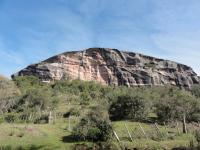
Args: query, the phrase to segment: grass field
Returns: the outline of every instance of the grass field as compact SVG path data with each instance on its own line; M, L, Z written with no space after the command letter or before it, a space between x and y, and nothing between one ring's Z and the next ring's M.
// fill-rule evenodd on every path
M43 125L36 125L30 124L32 125L12 124L1 124L0 127L1 128L0 135L1 133L0 140L0 145L3 146L8 146L15 147L15 148L20 146L25 147L30 147L30 146L34 147L38 147L38 149L71 149L70 146L74 144L69 143L65 144L62 140L62 137L69 135L69 131L65 130L65 126L60 125L62 124L50 125L47 124Z
M73 145L78 143L65 138L71 134L67 129L68 127L68 121L60 120L55 124L50 125L48 124L35 125L33 124L0 124L0 141L1 149L15 149L25 149L51 150L69 150L73 149ZM159 132L164 133L171 133L173 136L170 138L165 139L165 138L156 139L154 140L150 139L150 136L154 135L157 131L152 124L148 124L140 123L148 137L145 137L141 131L140 127L138 122L122 121L117 122L113 122L113 126L121 141L121 145L128 147L135 147L139 149L151 148L152 149L171 149L175 147L185 146L189 146L190 143L194 138L192 134L183 135L183 134L178 135L176 128L167 128L167 129L163 126L159 126ZM130 132L134 142L131 142L127 131L125 127L125 123L128 128L129 132ZM116 145L119 144L114 137L113 141ZM85 142L78 142L83 144ZM72 121L72 127L74 124Z
M159 130L157 130L155 126L152 124L134 122L126 121L120 121L118 122L114 122L114 127L119 137L119 138L126 147L135 147L139 149L151 148L154 149L171 149L177 147L189 147L191 141L195 141L192 133L184 134L178 133L177 128L172 127L158 126ZM130 140L126 127L125 129L125 123L133 139L133 142L131 142L131 138ZM141 125L146 135L146 137L143 133L139 125L140 124ZM158 137L157 134L161 134ZM182 128L178 129L181 130L181 129Z

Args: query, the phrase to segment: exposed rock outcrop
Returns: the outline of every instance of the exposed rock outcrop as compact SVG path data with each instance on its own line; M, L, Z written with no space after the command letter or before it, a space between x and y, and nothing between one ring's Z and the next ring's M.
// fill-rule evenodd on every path
M200 80L196 73L195 73L191 67L171 61L156 58L136 53L130 52L123 52L116 49L95 48L91 48L81 51L67 52L50 58L40 63L31 65L12 76L13 77L18 76L33 75L39 77L42 81L47 82L54 80L68 79L72 80L77 79L88 81L95 81L105 85L125 85L129 87L133 86L144 85L164 85L168 84L177 86L181 87L190 88L194 84L199 84Z

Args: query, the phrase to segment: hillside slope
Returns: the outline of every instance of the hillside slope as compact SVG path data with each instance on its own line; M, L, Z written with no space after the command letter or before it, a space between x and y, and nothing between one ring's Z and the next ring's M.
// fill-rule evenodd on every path
M31 65L20 71L11 77L30 75L38 76L42 81L47 82L54 80L68 79L72 80L74 79L78 79L86 81L95 81L105 85L114 85L118 86L123 85L130 87L132 86L149 85L164 85L168 84L177 86L181 87L190 88L194 84L199 84L200 80L196 73L195 73L191 67L171 61L157 58L136 53L132 52L123 52L116 49L95 48L92 48L81 51L68 52L58 55L57 55L39 63Z

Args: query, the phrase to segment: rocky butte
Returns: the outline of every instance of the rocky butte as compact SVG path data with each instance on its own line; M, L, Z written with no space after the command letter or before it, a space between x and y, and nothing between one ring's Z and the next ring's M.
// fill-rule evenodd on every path
M190 88L194 84L200 84L200 79L191 67L182 64L167 60L161 59L132 52L121 51L117 49L97 48L90 48L85 50L79 51L66 52L52 57L39 63L31 65L20 71L12 76L13 78L17 76L29 76L31 75L39 77L43 82L50 82L56 80L66 79L71 80L78 79L86 81L95 81L100 83L104 85L113 85L117 86L124 85L129 87L138 86L146 86L156 85L160 86L169 84L170 85L174 85L179 87Z

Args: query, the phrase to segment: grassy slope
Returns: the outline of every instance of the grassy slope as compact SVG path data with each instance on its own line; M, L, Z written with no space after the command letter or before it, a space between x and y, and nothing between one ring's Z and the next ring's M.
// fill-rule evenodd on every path
M26 125L22 124L1 124L0 127L0 145L3 146L9 145L13 147L19 147L17 146L28 147L33 146L33 145L39 149L52 149L71 150L73 145L77 142L69 142L63 141L63 137L68 136L70 133L66 130L67 128L67 121L63 122L63 120L53 125L46 124L42 125L38 125L30 124ZM190 134L186 135L181 135L174 138L176 139L170 140L166 140L158 142L157 141L149 140L148 140L143 137L139 137L142 139L134 139L134 142L129 142L128 135L124 126L124 123L126 123L128 127L134 138L134 132L131 132L138 128L138 123L136 122L120 121L118 122L114 122L113 124L115 128L115 131L118 133L119 137L122 141L123 145L125 145L129 147L135 147L143 149L143 148L148 147L160 148L161 147L165 148L170 149L174 147L184 146L188 146L190 141L194 137ZM144 127L144 131L153 130L152 126L147 124L140 124ZM166 129L164 127L160 127L161 131ZM167 130L173 131L176 129L170 128ZM23 134L22 138L19 136Z
M68 131L64 131L64 126L60 124L52 125L47 125L49 124L43 125L33 125L33 124L25 126L24 124L3 124L1 125L0 126L1 129L0 134L0 145L5 146L5 145L9 145L13 147L16 147L21 146L25 147L33 145L37 147L42 147L42 149L70 149L71 144L70 143L66 144L62 142L62 137L65 136L69 135L69 133ZM22 133L24 134L23 137L19 137ZM12 136L9 134L13 134Z
M147 139L146 138L142 133L140 129L139 124L138 122L122 121L117 121L119 122L114 122L114 126L119 137L125 145L129 147L134 147L143 149L144 148L156 148L156 149L160 148L171 149L175 147L188 146L189 146L191 140L195 139L194 138L192 134L182 135L184 134L174 136L173 139L164 139L160 141L158 141ZM144 130L147 135L148 136L149 136L157 131L153 125L151 124L144 123L140 123ZM166 129L169 132L173 133L178 134L176 128L173 128L167 127L167 129L163 126L159 126L159 128L160 132L165 133L166 133ZM127 137L129 137L124 124L126 124L128 128L131 133L132 137L134 141L132 142L130 142L130 138ZM138 132L139 134L139 140L138 137Z

